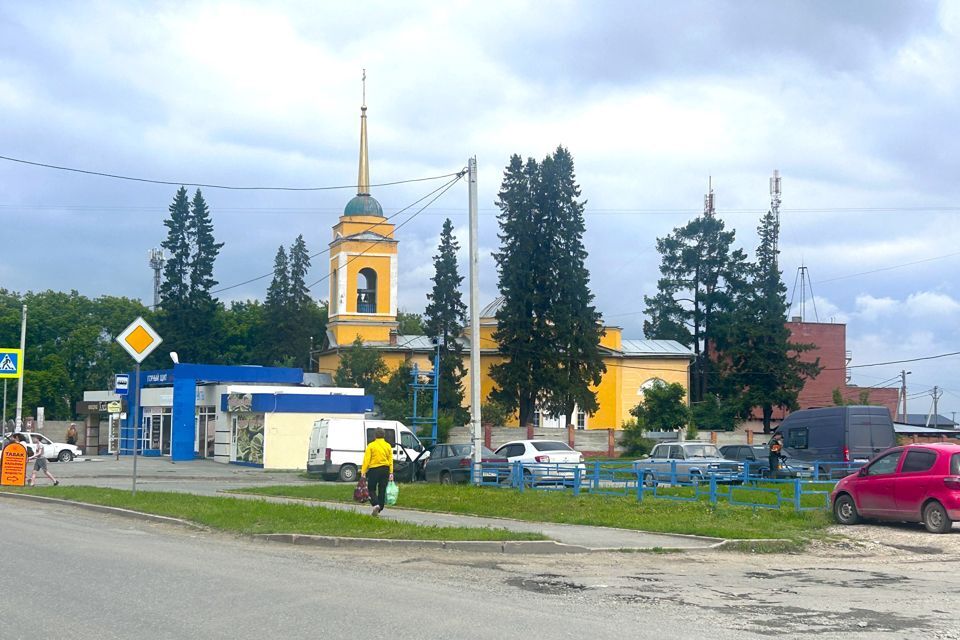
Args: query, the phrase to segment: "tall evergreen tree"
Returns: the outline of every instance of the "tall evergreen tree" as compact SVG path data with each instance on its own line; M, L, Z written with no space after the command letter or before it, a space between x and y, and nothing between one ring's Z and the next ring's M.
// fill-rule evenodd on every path
M215 242L210 211L198 187L192 200L191 214L188 220L187 233L192 249L192 255L190 263L190 313L189 324L191 331L191 347L189 351L190 357L199 362L219 362L222 353L218 343L221 333L217 324L219 303L212 297L211 290L218 283L213 277L213 269L216 258L224 244Z
M438 340L441 346L439 390L439 409L452 416L455 424L465 424L470 417L463 405L464 394L461 382L465 374L461 346L456 339L466 322L466 306L463 302L460 289L463 277L459 275L456 254L460 247L453 233L453 226L450 219L445 219L442 229L437 253L434 257L435 274L433 278L434 285L431 292L427 294L428 302L425 312L424 329L428 335Z
M539 208L543 213L543 249L549 253L552 262L551 277L552 301L547 311L555 357L549 371L552 383L547 390L544 407L552 414L566 416L566 425L572 425L574 408L592 415L598 408L595 392L591 391L590 385L598 385L606 369L599 348L599 342L604 332L601 323L601 316L593 304L594 297L589 287L589 273L585 265L587 254L583 242L585 227L583 212L585 203L579 200L581 193L575 179L573 159L569 151L561 146L541 164Z
M733 308L735 298L745 285L747 274L747 261L742 249L731 249L735 236L735 231L726 231L723 221L709 211L664 237L657 239L657 248L662 257L657 295L645 297L647 319L644 323L644 333L648 338L676 340L692 348L695 355L692 367L690 397L692 402L699 402L720 383L716 375L714 347Z
M164 221L167 230L167 238L160 244L169 253L164 268L164 277L160 287L160 328L166 343L183 349L184 341L190 337L189 321L191 253L191 243L188 229L190 222L190 204L185 187L181 187L176 193L173 201L169 207L169 218Z
M275 365L285 358L287 349L289 321L290 279L289 265L285 248L281 245L278 249L275 257L273 277L267 291L264 307L264 315L265 325L260 344L259 360L268 365Z
M773 407L779 407L791 410L798 408L797 399L806 379L815 377L820 372L819 359L812 363L800 361L800 354L816 346L789 342L789 331L785 324L787 313L786 289L778 265L776 240L779 233L778 222L771 211L762 218L758 231L760 241L756 254L756 262L752 267L752 281L736 306L727 333L719 338L717 344L723 353L719 361L724 368L727 386L740 393L741 412L746 415L755 407L761 407L765 432L770 432Z
M503 300L496 314L497 326L494 336L505 361L490 368L490 374L496 385L490 397L510 411L518 411L521 427L531 424L538 400L543 396L548 381L544 379L539 356L550 347L545 330L545 309L549 300L543 274L548 271L540 249L539 214L535 202L535 191L539 178L539 165L532 157L524 164L519 155L513 155L506 169L496 205L502 210L499 218L501 250L494 255L498 268L498 284Z
M298 235L290 249L289 256L289 299L291 309L298 314L310 304L311 300L310 292L305 283L307 274L311 265L311 259L302 234Z

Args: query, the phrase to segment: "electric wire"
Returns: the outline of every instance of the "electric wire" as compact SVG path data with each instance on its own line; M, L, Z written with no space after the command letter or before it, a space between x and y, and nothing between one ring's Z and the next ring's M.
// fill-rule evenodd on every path
M121 180L153 184L176 186L188 186L213 189L244 191L276 191L309 192L349 189L356 188L356 184L346 185L307 187L242 186L216 184L182 181L158 180L82 169L32 161L0 155L0 160L56 170ZM451 173L442 175L380 183L369 185L373 187L387 186L435 180L457 175L457 173Z

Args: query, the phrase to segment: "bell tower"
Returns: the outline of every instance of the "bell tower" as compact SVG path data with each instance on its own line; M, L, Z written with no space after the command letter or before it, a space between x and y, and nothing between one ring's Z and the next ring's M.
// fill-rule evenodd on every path
M394 238L394 225L388 222L378 201L370 195L370 185L367 140L367 108L365 100L365 70L363 76L363 99L361 111L360 147L357 195L348 202L341 217L333 229L333 240L330 244L330 299L328 330L338 346L347 346L359 336L365 343L389 342L391 332L397 328L397 272L398 242Z

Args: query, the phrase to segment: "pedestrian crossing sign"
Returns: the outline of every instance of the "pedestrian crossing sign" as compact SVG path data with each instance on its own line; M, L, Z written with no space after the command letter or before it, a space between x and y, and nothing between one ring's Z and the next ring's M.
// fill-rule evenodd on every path
M22 368L22 351L19 349L10 349L0 348L0 378L21 378L23 373Z

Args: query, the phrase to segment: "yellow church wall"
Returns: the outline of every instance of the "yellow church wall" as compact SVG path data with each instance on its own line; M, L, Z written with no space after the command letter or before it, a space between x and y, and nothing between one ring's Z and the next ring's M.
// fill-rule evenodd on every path
M351 345L358 336L366 343L373 342L386 342L389 338L389 334L391 327L386 325L368 325L336 322L329 325L329 329L333 332L338 344L345 348Z
M629 411L641 402L642 396L638 392L642 384L654 378L658 378L667 383L680 383L688 394L688 361L684 359L650 358L631 358L622 360L622 376L620 406L624 421L632 418ZM689 405L689 396L686 400Z
M595 414L587 417L587 429L599 429L618 428L623 420L619 399L621 391L622 370L618 365L621 359L605 358L604 363L607 369L601 379L600 384L593 388L597 395L598 409Z
M372 232L393 239L395 226L384 218L377 216L359 216L353 215L342 217L337 225L334 226L334 238L339 234L344 237L366 232Z
M264 423L265 436L264 441L263 463L265 469L305 469L310 435L315 420L323 418L364 418L363 414L330 414L266 413Z
M621 350L622 346L622 329L618 327L609 326L604 328L605 332L600 341L599 345L615 350Z

